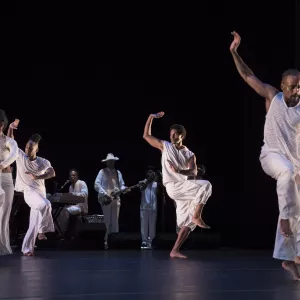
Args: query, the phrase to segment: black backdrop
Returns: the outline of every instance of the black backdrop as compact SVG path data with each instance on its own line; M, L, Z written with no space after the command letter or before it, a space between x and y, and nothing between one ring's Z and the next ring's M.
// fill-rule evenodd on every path
M187 129L186 145L197 155L197 161L207 167L206 179L213 184L213 194L205 209L205 219L221 236L223 245L249 247L272 247L278 213L275 182L263 173L258 159L263 138L263 127L265 115L264 101L241 80L234 66L229 50L232 39L230 32L235 29L243 37L239 53L260 79L279 88L281 75L285 69L296 66L296 24L295 1L288 4L265 4L258 1L231 3L219 2L204 3L201 11L185 7L178 13L157 10L151 21L142 26L128 20L124 23L119 20L120 12L114 18L118 25L117 30L112 26L105 30L97 22L97 17L85 15L89 23L83 24L82 19L70 22L65 10L63 26L51 23L41 25L27 18L24 23L24 10L29 9L24 3L17 3L16 13L9 14L2 19L5 30L2 43L6 52L1 73L1 108L5 109L11 121L17 116L21 121L15 137L22 149L31 133L39 132L42 136L39 155L50 160L57 173L55 180L62 184L67 178L69 168L77 168L80 172L80 177L87 182L90 191L89 204L90 212L100 212L93 185L98 172L103 166L101 161L110 151L121 159L117 164L128 186L144 178L147 165L160 166L160 152L146 144L142 137L144 124L149 114L163 110L166 114L163 119L153 121L153 135L168 140L169 125L181 122ZM139 231L139 192L133 192L124 197L121 216L126 231ZM169 223L168 230L173 230L174 212L169 201L166 217ZM53 187L53 180L48 180L47 187L51 193ZM122 27L130 24L133 31ZM93 37L93 46L87 37ZM89 11L93 8L82 8Z

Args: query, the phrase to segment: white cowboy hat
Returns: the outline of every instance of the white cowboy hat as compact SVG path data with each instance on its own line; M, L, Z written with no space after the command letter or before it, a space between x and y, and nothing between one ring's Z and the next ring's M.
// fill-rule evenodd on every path
M109 160L119 160L119 158L115 156L111 153L108 153L106 159L103 159L102 162L105 162Z

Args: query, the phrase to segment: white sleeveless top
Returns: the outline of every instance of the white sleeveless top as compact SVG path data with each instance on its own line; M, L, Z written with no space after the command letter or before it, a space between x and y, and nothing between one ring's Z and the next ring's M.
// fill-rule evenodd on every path
M5 168L10 165L17 159L18 155L18 146L15 140L9 137L5 136L1 137L0 138L0 162Z
M176 173L171 170L168 161L169 159L175 167L181 170L188 170L188 165L191 159L195 154L186 147L182 149L178 150L171 142L163 141L163 148L161 161L162 167L163 186L170 182L174 182L183 181L187 180L188 176L183 175Z
M279 92L273 99L267 113L264 128L264 144L261 151L261 158L265 155L270 152L274 152L282 154L286 156L292 163L295 167L300 169L300 144L297 145L297 136L300 142L300 103L293 107L288 107L284 100L283 93Z

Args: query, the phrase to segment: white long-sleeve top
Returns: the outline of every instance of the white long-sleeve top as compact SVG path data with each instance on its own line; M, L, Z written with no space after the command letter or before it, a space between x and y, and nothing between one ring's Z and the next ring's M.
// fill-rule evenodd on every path
M141 189L141 200L140 209L145 210L157 210L157 182L155 181L148 183L147 187L145 189Z
M98 192L100 197L103 197L108 194L107 191L110 190L115 190L113 189L118 188L121 190L127 189L126 188L121 172L114 169L112 170L108 168L105 168L100 170L95 181L94 187L97 192ZM118 178L117 175L117 171L118 173ZM118 183L118 179L119 177L119 181Z
M4 167L5 168L12 164L17 158L18 156L18 147L17 142L13 139L4 135L1 137L0 138L0 165Z
M77 180L73 189L72 183L69 188L69 193L71 193L77 196L83 196L85 199L84 203L80 203L76 205L75 206L79 207L83 213L87 214L88 212L88 188L85 182L81 180Z

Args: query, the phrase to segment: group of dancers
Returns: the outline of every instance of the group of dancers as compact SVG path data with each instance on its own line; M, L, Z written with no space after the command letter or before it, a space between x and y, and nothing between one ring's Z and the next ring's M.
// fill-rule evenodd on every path
M0 194L0 212L1 216L0 241L0 248L1 254L8 254L12 253L9 236L9 219L13 200L14 190L24 193L24 199L30 208L30 214L29 227L24 238L22 246L22 251L25 256L33 256L36 241L36 237L41 240L47 239L45 233L54 231L54 225L51 212L51 204L46 197L45 179L51 178L55 176L55 172L49 161L38 156L39 144L41 137L39 134L35 134L30 137L25 147L25 152L20 149L14 139L13 130L17 128L19 120L16 120L9 125L7 136L4 132L8 124L8 120L4 110L0 110L0 143L1 147L0 156L1 183ZM13 187L12 175L10 166L14 161L16 162L17 172L15 187Z
M230 52L238 72L244 81L265 99L266 117L264 128L264 142L260 156L261 165L266 174L277 180L277 190L279 209L279 217L273 257L282 261L282 267L291 273L295 280L300 280L300 275L296 265L300 263L300 196L299 191L300 175L300 72L295 69L289 69L283 73L281 83L281 91L259 80L245 63L237 52L241 39L238 33L232 32L233 40L230 46ZM14 125L10 126L8 136L3 135L8 122L5 113L0 111L0 129L1 161L0 166L2 170L1 183L1 200L0 217L1 221L0 238L2 253L11 253L7 237L9 213L13 194L9 166L13 161L17 161L17 175L15 189L24 192L25 201L31 208L29 228L23 242L22 250L25 255L33 255L34 241L36 237L43 239L45 232L54 230L52 219L50 215L51 206L45 195L44 179L53 177L55 173L49 161L36 156L40 137L36 135L32 136L26 145L25 152L17 148L17 144L13 138ZM183 144L186 134L186 129L181 125L177 124L170 126L170 142L154 137L151 132L152 120L164 117L164 111L154 114L150 114L145 124L143 138L153 147L161 151L162 180L169 197L175 201L178 231L178 235L169 257L186 258L180 251L181 246L189 235L196 227L209 228L202 219L202 212L204 207L212 193L212 184L208 181L188 178L197 175L196 155ZM110 197L96 185L95 189L105 197ZM118 213L118 203L114 203L117 215ZM98 178L105 176L104 170Z

